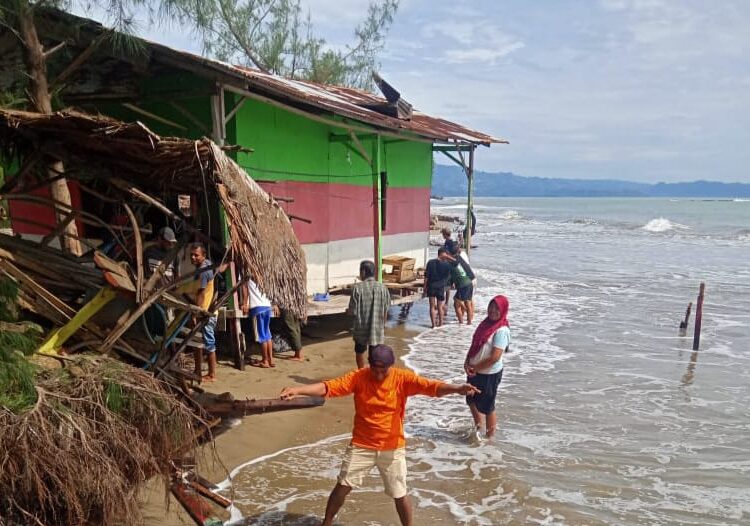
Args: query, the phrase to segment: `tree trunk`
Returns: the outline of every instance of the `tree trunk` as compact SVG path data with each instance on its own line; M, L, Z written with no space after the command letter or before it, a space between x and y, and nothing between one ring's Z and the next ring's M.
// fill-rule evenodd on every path
M47 76L47 71L45 55L35 27L33 9L27 2L20 2L18 16L20 33L24 42L23 55L29 80L29 93L33 109L38 112L47 114L52 113L52 105ZM77 238L78 234L75 221L69 223L65 230L68 235L61 235L60 242L63 250L76 255L81 255L81 245ZM68 206L72 206L71 195L65 178L50 182L50 196L56 201ZM54 161L49 166L49 177L54 177L64 172L64 167L62 161ZM56 220L58 224L64 220L70 211L62 207L55 207Z

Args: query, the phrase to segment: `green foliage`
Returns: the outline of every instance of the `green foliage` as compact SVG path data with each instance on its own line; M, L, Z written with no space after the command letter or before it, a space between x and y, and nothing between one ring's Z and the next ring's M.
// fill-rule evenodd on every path
M37 368L26 358L34 352L40 340L41 328L31 324L25 325L10 323L17 319L17 285L12 280L5 278L0 278L0 407L6 407L11 411L18 412L34 404L36 400L36 391L34 385L34 375Z
M268 72L291 78L364 88L372 88L371 71L377 67L376 60L385 43L385 35L398 8L398 0L372 0L364 20L354 31L354 42L341 49L333 49L327 45L325 40L315 35L309 14L303 18L300 0L162 0L160 13L164 17L174 17L193 26L202 40L205 53L224 61L252 66Z

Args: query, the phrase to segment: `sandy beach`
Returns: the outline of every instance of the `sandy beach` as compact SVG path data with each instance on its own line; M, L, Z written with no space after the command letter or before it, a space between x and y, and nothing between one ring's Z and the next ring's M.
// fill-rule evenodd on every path
M346 433L352 429L353 405L350 397L326 400L323 407L250 416L235 422L218 433L213 446L204 446L198 456L198 473L216 484L226 479L230 470L252 459L298 445L311 443L326 437ZM303 331L304 362L290 361L291 352L276 355L276 368L264 369L247 366L244 372L233 368L229 360L219 358L218 381L204 386L207 391L218 393L230 392L237 398L275 398L284 386L298 384L309 384L346 373L355 367L353 345L348 329L348 319L344 316L332 316L312 321ZM195 524L170 494L168 510L164 505L164 490L158 483L151 483L141 495L146 526L167 526L190 525ZM399 357L407 351L408 341L417 333L391 318L386 333L387 343L393 347ZM308 511L322 516L326 501L321 500L319 508ZM225 520L229 515L216 506L217 515ZM386 515L392 512L389 505Z

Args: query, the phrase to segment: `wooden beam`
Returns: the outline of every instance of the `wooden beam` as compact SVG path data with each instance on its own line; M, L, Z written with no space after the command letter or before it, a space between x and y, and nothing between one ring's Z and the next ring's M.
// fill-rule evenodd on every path
M142 115L160 123L171 126L185 132L189 129L188 128L175 122L147 111L139 107L134 104L128 103L122 103L122 106L134 112Z
M246 97L242 97L235 105L229 113L225 116L224 120L225 124L231 120L241 108L243 106L247 99Z
M208 136L210 133L206 125L191 112L180 104L174 101L170 101L168 104L180 113L199 129L204 135Z
M455 145L434 145L432 149L434 153L435 152L450 152L469 151L475 146L472 144L457 144Z
M368 164L372 165L372 159L370 155L366 151L362 144L353 130L349 130L349 134L351 138L354 145L355 150L368 162Z
M462 161L457 158L453 155L447 151L441 151L444 155L450 159L455 163L461 167L464 168Z

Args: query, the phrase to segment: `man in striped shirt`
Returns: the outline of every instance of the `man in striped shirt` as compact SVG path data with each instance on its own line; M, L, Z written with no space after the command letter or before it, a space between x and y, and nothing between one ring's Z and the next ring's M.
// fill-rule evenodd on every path
M375 280L375 264L371 261L365 260L360 263L360 282L354 285L347 312L354 317L353 322L352 333L355 344L355 355L357 367L361 369L365 367L366 361L364 353L370 350L376 345L384 343L384 328L388 310L391 301L389 291L385 285Z

